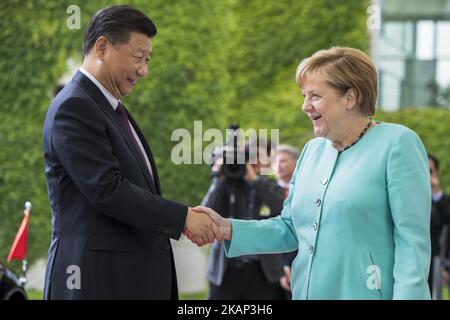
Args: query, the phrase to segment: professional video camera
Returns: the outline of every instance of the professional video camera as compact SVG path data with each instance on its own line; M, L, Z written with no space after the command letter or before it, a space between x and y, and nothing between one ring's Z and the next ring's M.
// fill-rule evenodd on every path
M246 172L246 163L248 159L248 151L245 150L245 148L241 148L239 144L239 134L240 132L238 124L231 124L229 127L227 141L225 145L220 147L215 148L213 152L213 160L215 161L220 158L223 158L223 164L221 167L220 173L228 180L243 180Z

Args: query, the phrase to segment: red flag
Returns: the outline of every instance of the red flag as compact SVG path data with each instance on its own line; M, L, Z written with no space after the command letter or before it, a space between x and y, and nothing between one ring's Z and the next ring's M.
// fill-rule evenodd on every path
M24 217L13 244L8 255L7 260L9 262L12 260L24 260L26 256L27 250L28 227L29 221L29 209L24 210Z

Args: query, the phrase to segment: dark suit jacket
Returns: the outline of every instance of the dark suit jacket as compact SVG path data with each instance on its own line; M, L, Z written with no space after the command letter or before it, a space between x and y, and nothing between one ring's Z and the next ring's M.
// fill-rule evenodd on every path
M219 178L215 177L205 197L201 203L205 206L210 207L225 217L230 217L242 219L255 219L259 220L276 216L280 214L283 207L283 191L277 184L270 181L263 177L258 178L251 186L252 190L245 186L246 182L236 185L236 212L230 213L230 186ZM207 277L209 281L218 286L221 285L226 272L229 260L225 255L224 246L224 241L220 245L216 240L212 245L207 268ZM260 261L263 273L267 280L271 282L278 282L279 278L283 275L283 259L281 254L264 254L253 257ZM266 216L260 216L260 210L263 205L267 205L271 212ZM254 192L255 195L253 204L251 209L248 200L249 192Z
M54 99L48 110L43 129L43 146L49 198L52 210L52 236L45 277L44 299L169 299L178 297L174 260L169 238L178 239L184 228L187 210L185 205L162 198L158 175L151 151L143 135L129 114L130 120L144 147L153 169L153 180L135 144L122 126L113 108L95 84L81 72L77 72L73 79Z
M442 197L438 202L432 201L431 214L430 229L432 253L432 258L435 256L440 256L444 258L448 258L448 239L442 239L442 231L445 225L450 224L450 196L444 193Z

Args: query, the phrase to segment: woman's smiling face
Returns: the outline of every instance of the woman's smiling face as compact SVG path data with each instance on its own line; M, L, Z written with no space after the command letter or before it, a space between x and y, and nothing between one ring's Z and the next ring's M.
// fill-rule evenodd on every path
M321 72L317 71L306 76L304 80L302 89L304 100L302 110L309 117L313 124L314 130L314 134L318 137L324 137L333 140L339 137L342 133L344 122L343 120L346 114L346 98L344 94L327 83L326 79Z

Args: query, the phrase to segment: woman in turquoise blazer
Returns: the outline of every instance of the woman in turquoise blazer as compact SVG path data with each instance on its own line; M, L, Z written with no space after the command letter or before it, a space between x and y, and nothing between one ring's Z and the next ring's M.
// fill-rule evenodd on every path
M291 281L294 299L430 299L427 281L430 259L430 239L429 230L431 195L427 154L419 138L412 130L400 125L372 121L377 94L377 80L375 67L369 57L359 50L348 48L332 48L317 52L299 65L296 79L305 97L302 109L312 121L316 138L306 144L298 161L281 216L261 221L246 221L223 218L209 208L198 207L198 211L208 213L219 225L226 243L226 255L232 257L246 254L286 252L298 249L298 254L293 263Z

